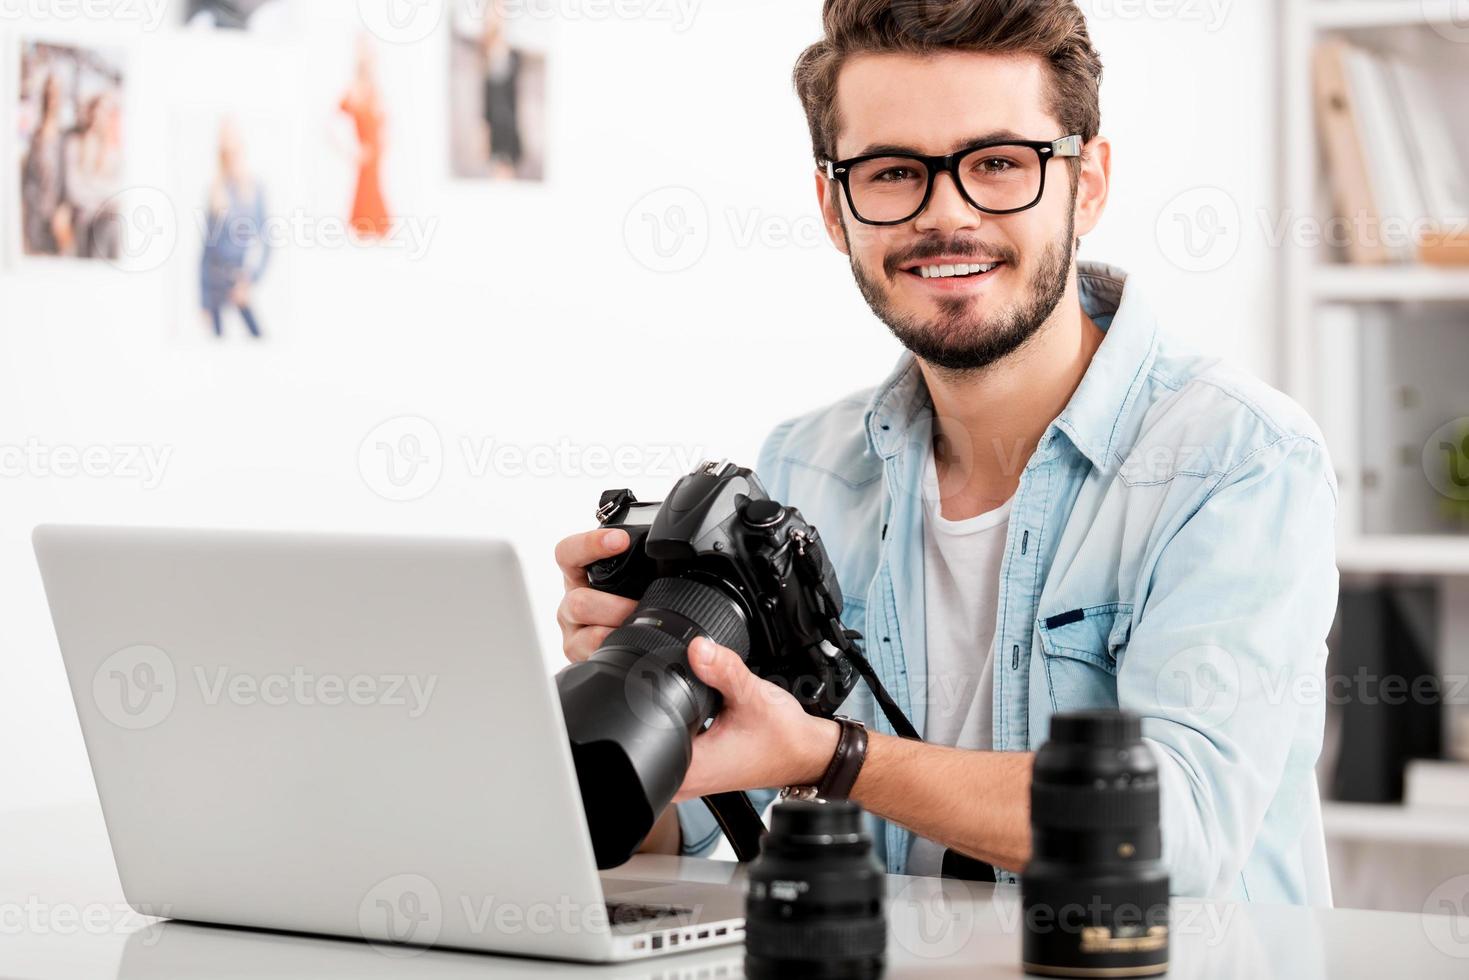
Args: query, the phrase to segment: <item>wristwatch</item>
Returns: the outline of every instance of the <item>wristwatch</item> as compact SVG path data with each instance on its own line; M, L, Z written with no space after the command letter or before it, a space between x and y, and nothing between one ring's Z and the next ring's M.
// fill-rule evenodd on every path
M838 742L832 758L820 781L816 785L788 786L782 789L779 799L823 802L845 800L849 797L865 760L868 743L868 733L861 721L837 715L834 719L841 729Z

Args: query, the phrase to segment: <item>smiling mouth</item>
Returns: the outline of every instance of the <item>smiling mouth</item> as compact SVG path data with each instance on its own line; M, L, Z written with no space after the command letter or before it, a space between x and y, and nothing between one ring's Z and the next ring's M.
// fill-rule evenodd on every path
M938 263L913 266L902 270L908 275L925 280L931 280L937 283L952 284L974 281L986 278L1004 266L1004 262L986 262L984 263Z

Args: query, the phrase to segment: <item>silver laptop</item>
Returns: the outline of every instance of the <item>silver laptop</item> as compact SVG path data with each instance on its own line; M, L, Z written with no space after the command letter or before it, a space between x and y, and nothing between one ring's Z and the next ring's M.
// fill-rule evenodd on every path
M201 922L361 938L391 950L436 946L585 961L625 960L743 940L743 893L728 880L703 883L603 878L596 869L558 700L538 645L520 566L512 547L500 542L241 532L45 526L34 532L34 544L126 899L144 914Z

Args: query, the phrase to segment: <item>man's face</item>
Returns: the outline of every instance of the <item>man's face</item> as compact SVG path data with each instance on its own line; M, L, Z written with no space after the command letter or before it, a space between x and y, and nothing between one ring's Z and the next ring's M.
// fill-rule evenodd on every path
M857 282L872 309L910 350L934 366L960 371L982 368L1017 350L1041 328L1064 296L1069 279L1076 230L1075 188L1067 162L1055 159L1046 164L1045 193L1039 205L1004 217L982 213L964 200L949 175L938 175L927 209L902 225L874 226L857 222L837 184L817 178L825 196L823 207L834 240L849 256ZM938 55L876 54L854 57L841 70L837 95L841 127L835 152L840 160L901 147L914 154L943 155L983 140L1007 138L1051 141L1068 135L1046 107L1050 83L1049 69L1039 57L946 53ZM925 267L998 263L992 271L966 276L925 278Z

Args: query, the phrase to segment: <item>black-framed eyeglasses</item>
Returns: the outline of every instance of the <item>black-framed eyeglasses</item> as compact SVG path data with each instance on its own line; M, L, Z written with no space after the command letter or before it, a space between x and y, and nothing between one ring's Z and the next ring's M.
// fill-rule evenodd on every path
M1053 141L993 140L965 147L947 155L871 154L838 161L821 161L828 178L840 182L854 217L868 225L898 225L914 219L929 205L937 175L948 172L964 199L979 211L995 215L1014 214L1034 207L1043 197L1049 160L1082 155L1083 139L1075 134Z

